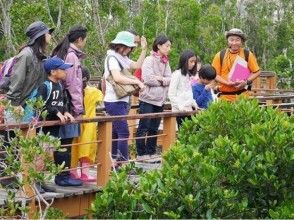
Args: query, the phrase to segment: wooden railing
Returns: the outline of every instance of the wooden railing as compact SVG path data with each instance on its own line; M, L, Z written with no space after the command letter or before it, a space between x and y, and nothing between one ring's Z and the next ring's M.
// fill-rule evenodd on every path
M162 133L159 134L161 141L162 151L164 152L168 150L176 140L176 116L186 116L196 114L198 111L184 112L177 112L165 111L167 112L148 114L138 114L134 113L130 115L118 116L99 116L87 119L78 119L71 124L92 123L98 123L98 133L96 142L90 142L97 144L97 152L95 164L92 165L96 167L97 179L96 186L102 187L106 185L109 180L111 171L111 160L112 138L112 122L118 120L126 120L130 121L130 136L127 140L132 141L139 138L134 137L134 130L137 126L136 121L140 119L162 118ZM291 114L293 113L293 103L282 103L276 104L272 102L267 102L266 100L284 99L281 97L277 97L266 96L262 97L257 97L258 99L266 104L274 107ZM31 124L25 123L20 123L16 124L0 124L0 130L9 130L17 128L22 130L25 133L30 132L31 137L32 136L36 135L35 129L29 130ZM33 198L36 196L29 186L25 186L24 189L27 197L31 199L30 208L32 212L36 212L35 202ZM41 127L63 125L60 121L41 121L34 124L34 128ZM291 94L290 96L284 98L289 100L294 98ZM90 143L79 143L79 145L85 145ZM0 179L9 178L7 177L0 177ZM139 106L135 105L135 109ZM78 168L70 168L74 170ZM25 172L23 175L27 175ZM74 144L72 146L76 145L78 144Z

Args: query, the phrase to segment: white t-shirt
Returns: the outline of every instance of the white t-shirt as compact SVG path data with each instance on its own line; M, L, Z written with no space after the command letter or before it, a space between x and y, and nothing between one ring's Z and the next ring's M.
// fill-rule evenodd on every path
M119 54L112 50L108 50L107 52L107 56L104 63L104 73L103 77L106 79L107 79L110 73L109 71L117 70L120 71L121 69L119 64L118 61L120 62L124 69L130 69L131 63L134 62L127 57L128 56L123 56ZM119 100L111 84L106 80L106 89L104 99L105 102L116 102L120 101L129 102L129 96L124 97L120 99ZM110 57L109 60L109 65L107 65L107 60L110 55L116 57Z

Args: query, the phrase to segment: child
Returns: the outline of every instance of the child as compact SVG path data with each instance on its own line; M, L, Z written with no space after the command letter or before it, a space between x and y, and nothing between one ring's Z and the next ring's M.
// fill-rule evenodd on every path
M190 77L195 75L197 71L197 60L196 56L194 52L190 50L185 50L181 55L179 62L178 68L172 75L168 93L168 96L171 102L172 107L172 111L191 111L197 108L197 104L193 98L192 88L191 86ZM177 119L178 128L180 128L183 120L186 118L189 118L189 116L178 116Z
M211 92L211 89L214 88L214 81L216 77L216 73L215 69L211 65L207 64L203 66L202 66L199 72L199 78L198 82L194 85L192 87L193 93L193 97L196 101L198 106L205 109L208 108L208 104L213 100Z
M61 84L60 81L65 79L66 75L65 70L70 68L74 65L65 63L63 60L57 57L53 57L44 61L44 68L48 76L48 80L43 83L38 89L37 96L41 96L43 100L47 100L45 104L45 109L48 113L45 120L59 120L62 122L66 122L67 120L74 121L73 116L67 112L68 108L68 102L66 93ZM64 171L55 177L55 184L62 186L78 186L82 185L82 181L75 179L71 178L68 171ZM59 137L59 131L60 127L58 124L57 126L45 127L42 129L45 134L49 132L53 137ZM68 161L64 157L64 152L54 151L54 159L56 164L61 164L65 161ZM48 98L48 87L46 84L50 83L52 84L51 88L52 88ZM70 164L65 163L65 167L70 167Z
M95 159L97 147L97 143L92 143L90 144L74 146L72 148L72 167L76 167L79 161L82 168L81 171L81 175L80 179L85 182L95 182L97 178L90 177L89 173L89 169L90 168L86 167L95 162ZM90 75L88 70L82 67L82 74L84 93L84 101L85 115L83 115L83 118L92 118L96 116L96 104L103 101L103 96L102 92L98 89L94 87L88 86L87 83L90 79ZM97 123L82 123L81 126L81 134L79 138L74 138L74 143L85 143L97 141ZM71 172L71 173L75 178L79 178L78 172L76 170Z

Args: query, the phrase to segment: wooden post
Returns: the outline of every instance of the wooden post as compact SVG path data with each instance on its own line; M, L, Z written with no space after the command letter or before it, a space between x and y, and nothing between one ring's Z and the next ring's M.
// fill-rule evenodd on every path
M166 117L164 118L163 119L163 132L166 136L163 137L163 147L162 151L164 152L168 150L171 146L171 145L175 143L176 139L176 118L174 117Z
M112 122L102 122L98 124L98 131L99 129L98 136L98 140L102 142L98 144L97 157L97 162L100 163L97 167L97 185L100 186L105 186L107 183L109 179L111 168L111 161L110 157L112 149Z
M29 202L28 209L29 210L28 215L29 219L33 219L37 213L36 201L35 197L36 195L31 185L28 185L27 183L23 186L23 190L26 198L31 198ZM29 137L27 138L34 137L36 134L36 130L34 129L24 128L26 129L22 129L22 133L23 135ZM23 175L23 179L26 179L28 175L27 165L25 163L22 158L22 155L20 155L21 160L21 164L23 168L24 171L22 175Z

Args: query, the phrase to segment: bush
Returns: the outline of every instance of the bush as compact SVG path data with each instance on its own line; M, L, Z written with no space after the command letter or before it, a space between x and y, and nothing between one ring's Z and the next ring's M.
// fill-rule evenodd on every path
M293 164L294 128L293 119L274 109L259 107L256 101L239 100L236 104L221 102L211 105L209 109L194 117L190 121L186 121L180 131L178 141L175 145L164 157L164 163L161 170L153 171L140 175L140 181L136 184L131 184L126 173L120 174L122 178L114 178L97 198L91 209L94 216L98 218L268 218L272 216L290 217L290 213L282 203L286 201L293 201ZM104 205L100 202L100 198L104 198Z

